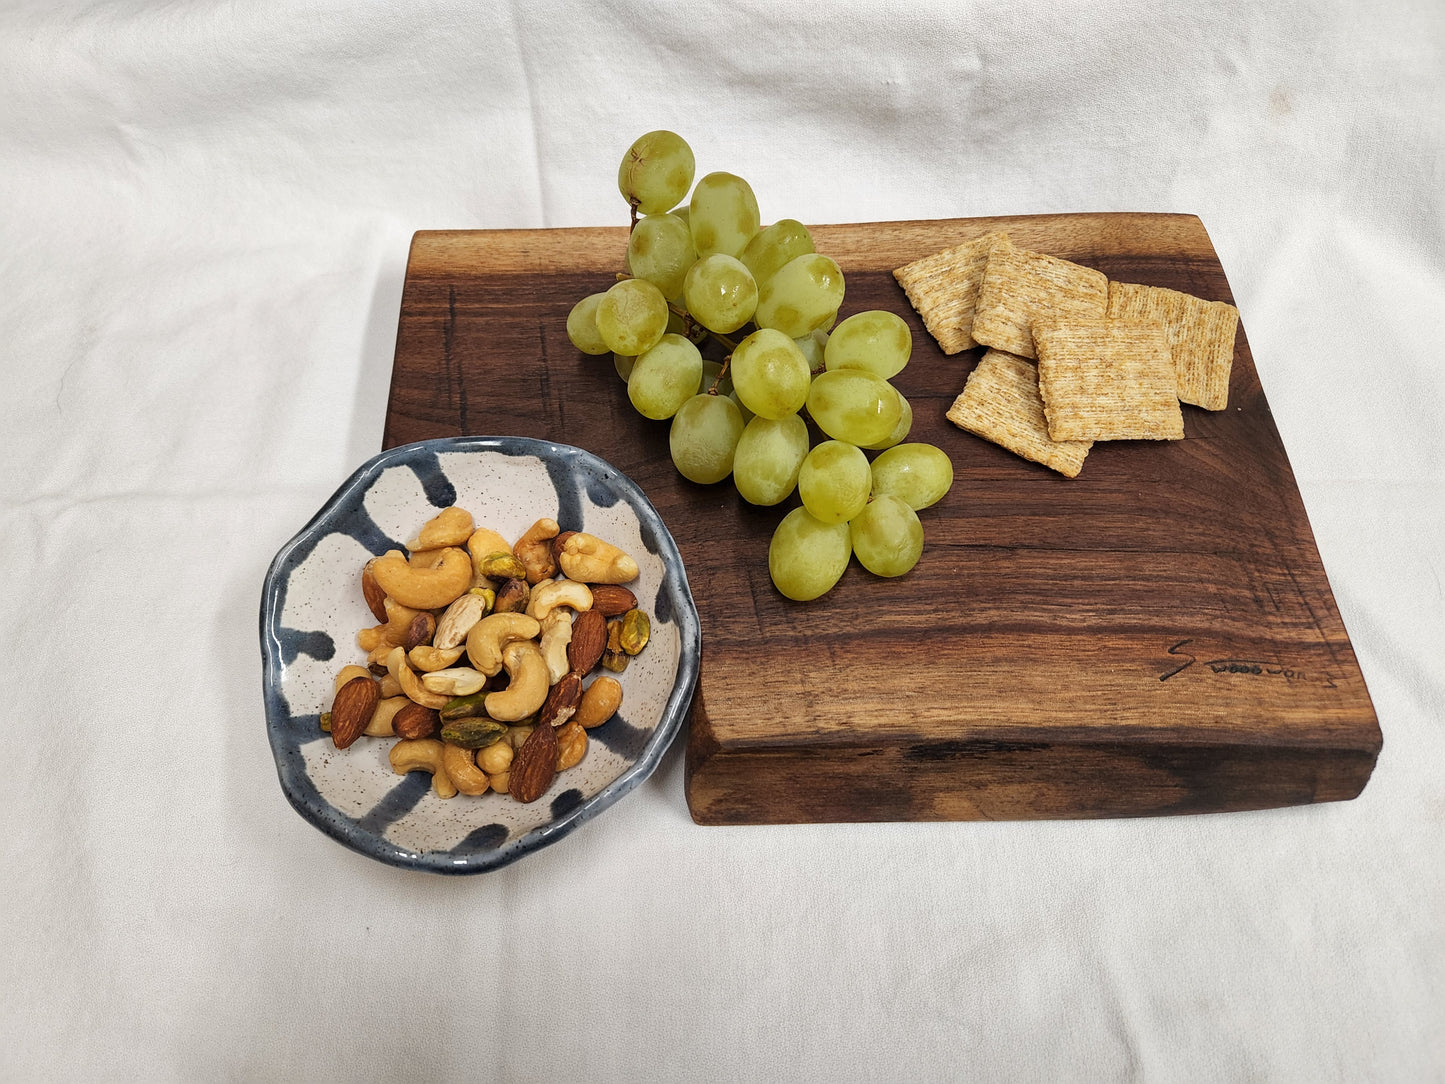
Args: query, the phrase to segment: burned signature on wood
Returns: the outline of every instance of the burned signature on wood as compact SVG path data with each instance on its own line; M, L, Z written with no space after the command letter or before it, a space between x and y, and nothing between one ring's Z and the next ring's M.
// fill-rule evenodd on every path
M1256 676L1273 676L1282 677L1288 682L1309 680L1318 676L1282 664L1261 660L1227 657L1200 661L1194 654L1182 649L1192 642L1190 638L1177 641L1166 650L1169 655L1182 658L1184 661L1162 673L1159 678L1161 682L1166 681L1198 663L1216 674L1238 674ZM1320 678L1328 688L1336 687L1331 675L1325 674Z

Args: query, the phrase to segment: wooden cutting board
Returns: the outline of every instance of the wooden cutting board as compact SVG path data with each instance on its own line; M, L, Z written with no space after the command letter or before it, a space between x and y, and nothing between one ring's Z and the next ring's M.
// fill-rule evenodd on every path
M922 513L926 550L912 573L882 581L854 564L828 596L807 605L788 602L772 588L767 569L768 539L787 508L750 507L728 483L702 488L677 476L668 458L667 426L637 416L609 359L585 357L569 344L563 322L576 299L609 286L623 263L626 227L530 231L436 231L415 234L405 279L384 446L458 434L526 435L579 445L607 459L643 486L679 543L701 618L705 651L687 746L686 795L694 819L704 824L1128 816L1251 809L1354 798L1367 782L1382 739L1244 333L1238 332L1228 410L1211 414L1186 405L1184 441L1098 444L1072 481L954 428L944 417L980 352L944 357L890 275L901 264L1000 227L1019 245L1079 262L1119 280L1171 287L1213 300L1233 301L1225 275L1201 221L1189 215L1087 214L817 226L815 242L841 265L848 286L842 315L879 307L904 315L914 331L914 357L894 382L915 408L912 439L935 443L952 456L956 482L945 500Z

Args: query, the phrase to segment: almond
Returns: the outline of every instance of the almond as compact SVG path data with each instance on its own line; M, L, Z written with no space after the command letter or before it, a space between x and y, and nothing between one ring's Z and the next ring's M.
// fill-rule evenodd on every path
M386 622L390 619L385 607L385 592L376 581L373 568L376 558L373 558L364 565L362 572L362 587L363 595L369 610L376 618L378 622Z
M436 618L429 612L422 611L416 614L412 619L408 627L402 646L408 651L418 646L430 643L434 634L436 626Z
M331 735L336 749L345 749L362 734L370 720L379 700L379 685L372 678L358 676L345 683L337 692L331 710Z
M556 732L551 725L537 725L516 754L510 766L509 791L521 803L530 803L541 797L552 783L557 771L558 747Z
M635 594L628 588L619 584L589 584L593 597L593 609L601 612L604 617L617 617L638 606Z
M538 712L537 723L539 728L545 725L556 727L565 723L573 717L582 698L581 674L574 670L568 673L552 687Z
M607 646L608 633L606 616L596 608L596 601L594 596L594 608L578 614L573 624L567 651L569 667L583 675L590 673L598 664Z
M406 739L416 739L433 737L440 728L440 717L438 711L413 702L408 702L398 710L392 721L393 729L397 736Z

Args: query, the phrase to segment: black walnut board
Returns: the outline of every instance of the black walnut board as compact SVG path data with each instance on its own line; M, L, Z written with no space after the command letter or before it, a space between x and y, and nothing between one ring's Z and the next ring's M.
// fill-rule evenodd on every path
M567 340L564 318L577 299L608 287L623 266L626 228L422 232L414 235L404 287L384 446L461 434L527 435L585 447L632 477L652 499L680 546L703 626L703 659L686 752L686 796L694 820L706 824L1139 816L1253 809L1354 798L1368 781L1382 739L1242 327L1236 342L1228 409L1213 414L1185 405L1186 440L1098 444L1071 481L953 427L944 416L981 352L943 356L890 274L901 264L1002 227L1018 245L1092 266L1115 280L1166 286L1212 300L1234 300L1205 228L1195 216L1113 213L816 226L816 247L838 261L848 283L842 315L879 307L904 315L913 330L914 357L894 382L915 409L911 439L937 444L953 458L953 491L922 515L926 544L920 564L898 580L877 579L854 563L831 593L810 604L789 603L770 585L768 539L787 508L750 507L728 482L707 488L682 480L668 460L668 426L636 415L609 357L583 357Z

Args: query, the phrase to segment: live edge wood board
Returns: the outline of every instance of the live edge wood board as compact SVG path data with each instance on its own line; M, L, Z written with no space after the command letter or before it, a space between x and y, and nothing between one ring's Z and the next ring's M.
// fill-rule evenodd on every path
M577 299L610 286L623 264L626 228L419 232L410 248L384 439L386 446L452 434L526 435L578 445L602 456L643 486L679 544L703 624L703 660L686 749L686 796L693 818L703 824L1104 817L1242 810L1354 798L1368 781L1382 738L1241 326L1226 411L1211 413L1185 406L1186 440L1097 444L1078 479L1066 479L953 427L944 416L981 352L943 356L890 274L904 263L1002 226L1018 245L1093 266L1115 280L1160 285L1215 300L1234 300L1205 228L1195 216L1112 213L816 226L815 243L842 267L847 284L843 315L879 307L904 315L913 329L913 360L894 382L914 407L912 439L936 444L952 456L956 482L946 498L921 514L927 544L917 568L897 580L878 579L854 564L830 593L812 604L790 603L772 588L766 563L770 534L788 507L753 508L729 484L703 488L678 477L668 458L668 427L635 414L609 357L583 357L567 340L564 318Z

